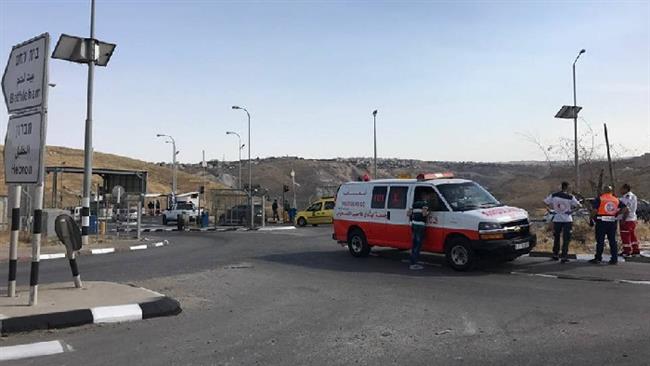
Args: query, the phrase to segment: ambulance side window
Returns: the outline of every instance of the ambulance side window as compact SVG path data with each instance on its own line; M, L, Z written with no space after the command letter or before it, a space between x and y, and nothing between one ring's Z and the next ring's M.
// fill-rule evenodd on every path
M388 203L388 209L405 209L407 204L407 199L408 187L404 186L391 186Z
M414 202L422 200L425 195L432 198L429 199L430 211L448 211L446 206L438 194L434 190L432 187L420 186L415 188L414 198Z
M385 204L387 195L387 187L385 186L378 186L373 188L371 206L371 208L376 209L381 209L385 208Z

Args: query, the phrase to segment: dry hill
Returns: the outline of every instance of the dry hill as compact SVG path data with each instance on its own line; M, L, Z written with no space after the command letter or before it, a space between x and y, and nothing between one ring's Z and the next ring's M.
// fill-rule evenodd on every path
M93 167L98 168L144 170L148 171L148 193L167 193L171 192L172 169L165 165L151 163L116 155L94 152ZM46 151L46 166L64 166L83 167L83 150L54 146L49 146ZM79 205L79 197L81 193L82 175L70 174L63 174L63 206ZM178 176L178 192L196 191L204 181L202 176L186 173L179 169ZM0 194L6 194L6 186L4 182L4 161L0 158ZM46 207L51 203L51 175L46 180L45 203ZM211 180L207 188L222 188L223 184ZM94 177L93 184L101 183L100 177ZM0 152L4 153L4 146L0 146Z

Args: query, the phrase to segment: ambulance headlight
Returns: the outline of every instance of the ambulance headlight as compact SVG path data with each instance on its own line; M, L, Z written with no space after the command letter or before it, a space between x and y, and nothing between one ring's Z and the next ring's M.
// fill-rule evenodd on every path
M481 222L480 221L478 230L498 230L502 228L501 226L502 225L498 223L486 222Z

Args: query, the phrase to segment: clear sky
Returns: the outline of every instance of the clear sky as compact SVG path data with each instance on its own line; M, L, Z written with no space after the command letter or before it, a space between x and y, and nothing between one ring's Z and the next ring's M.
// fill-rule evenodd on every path
M572 122L552 118L562 104L572 104L571 64L580 48L588 49L578 62L578 104L584 107L582 115L598 133L607 121L612 141L625 144L629 154L638 155L650 151L650 1L587 2L583 1L488 2L328 1L237 2L203 1L119 1L97 0L96 38L119 45L108 66L96 70L94 149L154 161L171 160L171 147L155 137L158 132L175 136L182 162L199 162L203 148L208 158L237 159L237 139L224 133L230 129L241 133L246 143L246 113L229 109L232 104L245 106L252 114L252 157L295 155L313 157L372 156L372 109L378 109L378 156L434 160L481 161L543 160L545 155L520 135L531 135L548 144L573 135ZM47 31L52 35L52 48L61 33L88 36L90 1L57 1L0 0L0 63L4 65L12 45ZM82 148L87 66L52 59L49 78L58 85L51 90L48 144ZM0 119L7 121L6 108L0 108ZM1 122L0 133L5 134L6 122Z

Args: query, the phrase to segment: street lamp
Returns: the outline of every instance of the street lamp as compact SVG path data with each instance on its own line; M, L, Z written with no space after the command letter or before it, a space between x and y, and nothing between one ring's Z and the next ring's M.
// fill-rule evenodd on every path
M242 144L240 135L236 132L231 131L227 131L226 134L229 135L235 135L238 137L239 141L238 145L239 159L239 168L238 185L238 189L242 190L241 189L241 179L242 181L241 172L241 167L242 169L241 160L241 151L245 146L245 144Z
M296 198L296 188L295 175L295 171L292 169L290 173L290 175L292 179L292 183L293 199L293 208L297 209Z
M172 161L173 178L172 179L172 195L175 201L177 186L177 173L176 154L177 156L178 152L176 149L175 141L173 137L169 135L163 134L157 134L156 137L166 137L170 139L170 140L164 142L169 143L171 143L173 148Z
M580 177L579 168L578 145L578 134L577 113L576 80L576 64L581 55L587 51L585 49L581 49L578 54L574 61L572 66L573 86L573 103L574 111L573 115L574 123L574 153L575 175L575 186L577 191L580 192Z
M248 181L250 202L251 212L251 216L250 227L253 228L254 226L254 209L252 191L252 175L251 152L251 133L250 114L246 108L238 106L232 106L231 108L234 110L242 110L246 112L248 120L248 157L249 173L249 177Z
M373 120L374 144L374 167L373 178L377 180L377 147L376 126L376 122L377 110L372 111L373 116Z

